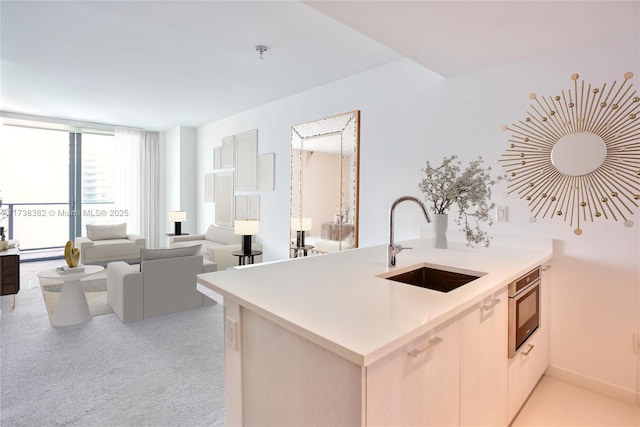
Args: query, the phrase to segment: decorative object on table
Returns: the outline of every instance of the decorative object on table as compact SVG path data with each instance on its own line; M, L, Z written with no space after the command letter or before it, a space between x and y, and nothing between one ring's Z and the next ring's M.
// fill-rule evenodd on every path
M490 236L480 228L480 222L487 222L491 226L493 222L489 212L494 208L495 204L490 202L491 196L491 187L506 177L500 176L494 179L490 175L491 167L484 168L482 156L470 162L466 169L461 170L457 155L444 158L441 165L434 168L428 161L422 170L426 176L419 182L419 187L434 213L434 225L446 220L437 216L446 215L454 205L458 208L458 215L456 221L465 235L468 247L481 243L488 247L490 242ZM436 247L446 247L446 238L441 235L434 240Z
M56 272L62 275L78 273L84 272L84 270L85 270L83 266L73 266L64 265L66 266L61 266L56 268Z
M296 231L296 247L301 248L305 247L305 231L310 231L312 228L312 218L291 218L291 229Z
M187 215L185 211L169 211L168 218L169 222L174 222L174 233L177 237L182 234L181 229L181 223L186 221Z
M243 236L242 245L242 251L246 256L251 255L252 248L251 239L252 241L252 236L258 234L259 228L259 221L255 220L235 220L234 234Z
M74 247L73 241L68 241L65 246L64 257L68 267L73 268L77 267L80 259L80 249Z
M448 226L448 214L444 213L445 214L433 214L434 232L434 247L437 248L446 249L448 246L447 234Z
M508 195L515 192L529 204L532 213L531 222L535 222L538 217L561 217L573 227L576 235L582 234L581 221L611 218L617 222L619 216L627 227L632 227L633 205L637 208L640 200L640 152L637 148L640 142L640 98L632 88L633 73L627 72L621 85L617 87L617 80L609 87L605 83L599 88L578 80L579 74L573 74L574 88L558 95L539 98L534 92L529 96L533 103L524 120L502 128L512 133L508 147L500 159L509 176Z
M0 227L0 241L5 241L6 238L5 231L4 227Z

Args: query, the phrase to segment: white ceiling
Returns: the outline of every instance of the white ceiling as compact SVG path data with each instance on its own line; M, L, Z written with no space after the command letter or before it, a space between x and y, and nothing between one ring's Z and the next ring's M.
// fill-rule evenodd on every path
M199 126L317 86L373 68L405 56L444 76L456 75L608 37L627 31L639 32L640 8L639 1L613 2L571 1L567 2L419 1L337 1L333 2L261 1L124 1L41 2L1 0L0 5L1 31L0 108L4 111L163 130L179 126ZM264 44L269 48L261 62L254 46Z

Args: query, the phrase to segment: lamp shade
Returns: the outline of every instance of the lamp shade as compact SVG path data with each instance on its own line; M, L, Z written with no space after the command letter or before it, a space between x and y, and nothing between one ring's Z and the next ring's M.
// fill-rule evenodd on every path
M254 235L258 234L259 228L259 221L255 220L236 220L234 228L234 234L239 235Z
M291 218L291 229L295 231L310 231L312 227L312 219L310 218Z
M169 211L168 214L168 221L171 222L185 222L187 218L187 214L186 211Z

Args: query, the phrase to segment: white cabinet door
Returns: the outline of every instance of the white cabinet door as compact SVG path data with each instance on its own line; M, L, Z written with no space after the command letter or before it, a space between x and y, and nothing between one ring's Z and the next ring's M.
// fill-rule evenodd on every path
M409 345L399 349L367 368L366 389L366 418L368 426L454 426L459 424L459 323L454 322L435 329Z
M506 288L482 301L460 320L461 333L460 366L460 426L507 426L507 378L508 356L507 352L508 330L508 304Z

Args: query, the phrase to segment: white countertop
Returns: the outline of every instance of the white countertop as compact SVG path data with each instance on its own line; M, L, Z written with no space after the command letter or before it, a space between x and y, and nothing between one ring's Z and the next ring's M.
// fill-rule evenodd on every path
M509 247L469 248L461 244L450 244L450 249L432 249L430 240L413 240L399 243L415 249L402 251L397 257L397 267L386 267L386 245L371 247L254 266L198 275L198 289L206 295L214 292L361 366L366 366L455 316L535 267L551 259L552 253L551 241L537 250L526 250ZM450 271L465 270L486 273L478 279L448 293L439 292L375 277L393 270L400 273L425 263L429 266L444 267Z

